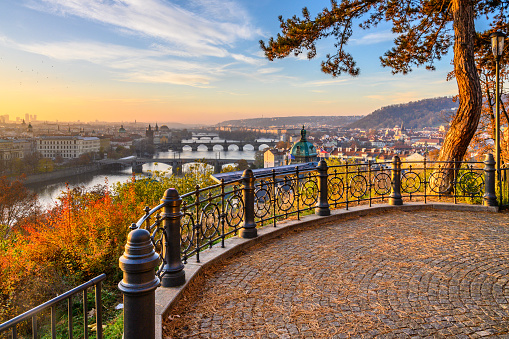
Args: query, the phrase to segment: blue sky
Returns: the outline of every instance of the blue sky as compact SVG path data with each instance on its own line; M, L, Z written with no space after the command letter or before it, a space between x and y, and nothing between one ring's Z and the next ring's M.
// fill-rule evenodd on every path
M438 63L435 73L416 68L410 75L392 75L390 69L380 67L379 57L391 46L393 37L388 26L381 26L369 31L356 30L348 47L361 69L361 75L353 79L347 75L334 79L320 72L320 61L332 48L331 40L318 43L318 56L313 60L292 57L271 62L265 59L259 47L259 39L265 40L279 32L278 14L287 17L301 13L301 8L307 5L313 15L327 5L329 1L209 0L134 0L126 1L104 0L2 0L0 7L0 71L3 75L0 80L0 114L9 114L11 118L29 113L38 115L39 120L82 121L148 121L214 124L227 119L298 115L354 115L367 114L382 106L433 97L457 94L456 82L446 82L446 75L451 69L452 53Z

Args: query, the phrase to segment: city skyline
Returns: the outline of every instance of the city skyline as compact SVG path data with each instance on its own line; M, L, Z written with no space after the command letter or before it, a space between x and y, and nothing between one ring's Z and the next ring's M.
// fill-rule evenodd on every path
M14 120L27 114L38 116L38 120L85 121L160 121L190 124L212 124L231 119L305 115L365 115L383 106L434 97L456 95L457 89L455 81L446 81L446 74L452 70L452 53L436 63L437 71L431 72L418 68L408 75L392 75L390 69L381 67L378 59L392 44L393 35L388 24L370 30L355 29L349 48L361 69L361 76L354 78L345 75L335 79L320 72L320 62L333 46L331 41L319 42L317 57L310 61L301 56L270 62L265 59L258 43L260 39L265 41L279 32L278 14L286 18L300 13L307 4L312 14L329 5L328 1L292 1L202 0L88 1L86 5L72 0L5 0L0 6L0 72L4 75L0 81L1 105L0 115L8 115Z

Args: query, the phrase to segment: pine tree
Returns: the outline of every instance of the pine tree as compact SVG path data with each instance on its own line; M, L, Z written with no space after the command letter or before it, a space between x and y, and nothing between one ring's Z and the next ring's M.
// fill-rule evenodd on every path
M507 33L509 28L506 18L509 6L509 0L344 0L340 2L332 0L330 8L326 8L312 19L307 8L302 9L302 18L295 16L286 20L279 16L282 32L267 42L260 41L261 47L269 60L286 57L291 54L298 55L306 51L309 59L316 57L316 42L321 39L331 37L335 38L335 53L327 55L321 66L322 71L335 77L345 73L356 76L360 73L352 56L346 50L346 46L351 36L353 24L361 19L360 28L369 29L384 21L392 23L392 32L396 34L393 47L380 58L382 66L392 68L392 72L405 74L411 71L413 66L423 66L430 70L435 70L434 61L439 60L453 47L454 74L458 85L459 108L451 123L438 159L442 161L462 160L475 132L481 115L482 99L482 92L474 56L476 51L480 49L490 50L489 44L476 43L479 38L475 29L474 20L483 17L490 19L492 28L488 31L499 29ZM490 32L483 32L484 36Z

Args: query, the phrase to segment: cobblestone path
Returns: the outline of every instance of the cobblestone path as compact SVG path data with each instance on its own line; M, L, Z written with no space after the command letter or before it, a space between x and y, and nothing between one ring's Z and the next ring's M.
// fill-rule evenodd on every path
M223 262L196 281L164 322L163 331L165 338L317 338L378 337L382 338L405 337L509 338L509 214L479 213L443 211L418 211L414 212L394 212L346 220L287 234L282 237L258 245L239 256Z

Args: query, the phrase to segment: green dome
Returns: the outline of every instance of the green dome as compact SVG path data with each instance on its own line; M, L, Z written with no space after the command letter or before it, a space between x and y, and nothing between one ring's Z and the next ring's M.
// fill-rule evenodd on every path
M123 126L122 124L118 131L120 133L126 133L126 131L124 127Z
M313 144L307 141L306 136L306 131L303 125L301 132L301 139L293 145L290 151L291 156L292 160L295 159L295 162L305 162L314 161L317 155L317 151Z

